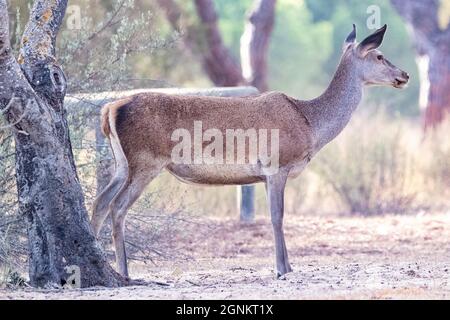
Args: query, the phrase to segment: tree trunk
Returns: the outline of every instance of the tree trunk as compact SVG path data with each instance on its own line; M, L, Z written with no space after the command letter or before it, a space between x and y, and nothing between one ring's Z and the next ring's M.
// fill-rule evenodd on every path
M424 123L425 129L432 127L434 127L442 122L450 113L450 38L447 43L443 43L440 48L429 55L428 72L429 88L427 104L424 113Z
M256 0L253 9L250 13L245 28L244 32L241 38L241 63L244 77L246 81L260 90L260 92L264 92L268 90L267 77L267 57L270 39L274 24L275 14L275 0Z
M239 65L224 44L217 23L218 18L212 0L195 0L196 8L198 16L201 22L201 29L202 35L206 45L201 46L201 50L205 52L203 63L204 63L204 67L210 78L217 86L236 86L243 83L242 73Z
M438 22L438 12L440 8L440 0L411 0L407 1L399 0L391 0L392 5L409 25L416 45L418 66L420 72L421 90L421 97L420 102L421 106L424 110L423 114L424 128L426 129L434 127L441 123L450 112L450 25L443 26Z
M19 212L26 218L29 244L29 270L31 285L40 287L65 285L69 279L72 285L86 287L99 285L114 286L124 284L124 280L110 267L91 230L81 188L74 163L63 102L65 94L66 85L64 73L56 62L54 45L67 5L67 0L35 0L22 40L22 47L17 61L12 55L9 40L7 0L0 0L0 99L0 108L6 111L6 119L13 129L16 149L16 171L19 200Z

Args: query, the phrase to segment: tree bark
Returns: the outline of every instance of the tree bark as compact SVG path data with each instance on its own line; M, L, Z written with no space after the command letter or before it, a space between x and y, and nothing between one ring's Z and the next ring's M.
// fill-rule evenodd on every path
M440 4L439 0L412 0L408 1L396 0L391 0L392 5L408 24L411 28L413 38L416 44L417 58L421 80L421 97L420 102L421 106L424 110L423 114L424 128L426 129L434 127L441 123L450 113L450 25L445 26L439 25L438 14Z
M253 9L249 14L245 29L241 39L241 61L243 76L247 82L264 92L268 90L267 77L267 58L270 39L274 24L275 16L275 6L276 0L256 0Z
M13 57L9 43L8 14L6 0L0 0L0 106L5 112L7 122L11 124L15 140L16 152L16 175L19 200L19 213L25 217L27 225L29 248L29 271L31 284L38 287L57 286L65 285L75 269L79 269L81 283L71 283L77 286L86 287L99 285L108 286L118 286L126 282L110 267L91 230L81 188L74 163L63 103L66 88L65 75L55 59L55 42L67 5L67 0L36 0L30 14L30 19L26 27L18 60Z
M440 43L438 48L432 52L429 52L428 74L429 88L428 99L424 115L424 123L425 129L435 127L446 119L450 113L450 37L445 41L447 42Z

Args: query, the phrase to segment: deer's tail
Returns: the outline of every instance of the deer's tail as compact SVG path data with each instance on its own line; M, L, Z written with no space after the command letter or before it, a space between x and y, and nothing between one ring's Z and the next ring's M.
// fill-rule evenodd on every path
M111 132L111 128L109 122L109 108L110 104L107 104L103 106L101 112L101 129L103 134L108 138Z
M108 103L103 106L101 112L101 128L104 135L109 138L112 132L111 128L115 128L115 124L114 123L117 110L118 109L124 105L125 105L132 101L132 99L130 98L125 98L119 100Z
M109 138L114 158L116 162L116 171L124 171L128 174L128 162L124 153L119 136L116 129L116 121L118 109L132 101L131 97L112 102L107 104L103 106L101 113L101 128L104 135Z

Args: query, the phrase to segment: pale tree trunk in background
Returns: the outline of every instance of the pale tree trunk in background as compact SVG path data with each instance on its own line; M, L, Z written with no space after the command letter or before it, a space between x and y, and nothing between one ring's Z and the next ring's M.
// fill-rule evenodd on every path
M67 0L36 0L30 14L30 20L26 26L19 58L15 59L12 54L9 41L8 16L6 0L0 0L0 106L13 132L16 149L16 171L20 214L24 216L27 223L29 246L29 270L31 285L40 287L64 285L73 271L79 268L81 283L75 284L84 287L99 285L114 286L124 284L124 280L108 265L105 255L99 246L91 230L84 202L84 198L75 168L63 103L66 87L65 76L55 57L55 42L67 5Z
M246 23L244 32L241 38L241 42L240 46L242 71L244 79L250 84L257 88L260 92L264 92L268 90L267 77L267 58L270 39L274 24L275 16L275 0L256 0L253 7L248 16L248 20ZM242 196L238 198L240 202L240 215L241 221L246 222L253 221L255 209L254 206L254 200L255 186L242 186Z
M416 45L418 66L421 78L421 97L420 101L421 107L425 109L423 116L425 129L439 125L450 112L450 26L440 24L438 16L441 2L438 0L391 0L392 5L408 24Z
M250 13L241 42L241 51L242 69L223 42L218 26L218 17L212 0L195 0L195 6L200 22L200 31L191 25L186 26L183 38L185 45L195 56L199 57L205 72L216 86L237 86L241 84L251 84L263 92L267 90L267 54L269 42L274 23L275 13L275 0L256 0ZM240 217L242 222L250 222L254 220L254 196L255 190L254 186L242 186L240 192L238 189L238 201L240 208ZM181 20L183 12L174 0L157 0L159 4L164 10L169 22L175 30L182 31Z
M256 0L253 8L248 17L244 32L241 38L241 64L245 80L263 92L268 90L267 77L267 56L271 34L273 29L275 16L275 0Z

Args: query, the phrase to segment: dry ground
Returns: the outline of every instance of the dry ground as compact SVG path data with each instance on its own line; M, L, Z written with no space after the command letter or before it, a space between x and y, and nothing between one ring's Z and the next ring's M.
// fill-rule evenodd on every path
M243 226L233 220L211 219L208 227L195 225L187 241L192 244L191 249L183 249L193 258L159 262L158 264L132 264L131 273L134 278L165 282L168 286L153 284L115 289L96 288L92 289L55 291L24 289L0 289L0 298L5 299L210 299L398 299L408 298L450 299L450 213L437 215L401 216L389 216L370 218L287 217L285 224L288 248L294 271L283 280L275 280L273 266L274 262L271 226L268 218L260 218L255 225Z

